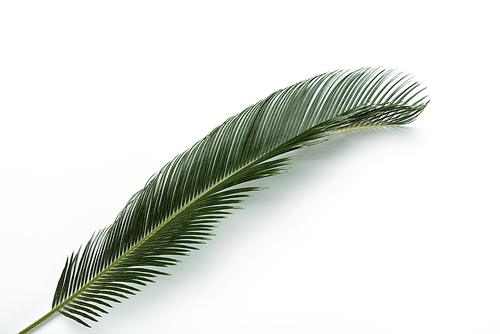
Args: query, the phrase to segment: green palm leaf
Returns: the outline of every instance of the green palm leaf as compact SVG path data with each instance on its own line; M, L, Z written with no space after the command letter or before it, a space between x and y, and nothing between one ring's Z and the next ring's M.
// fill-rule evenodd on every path
M265 188L243 186L246 182L284 173L295 158L281 155L318 143L334 132L354 128L412 123L426 106L418 83L408 76L389 70L364 68L356 71L337 71L320 75L278 91L227 120L192 147L176 157L150 178L144 187L132 197L110 226L94 234L86 245L68 257L56 289L51 311L20 333L27 332L58 312L86 326L107 312L112 305L140 291L139 287L153 282L156 275L165 275L163 268L177 264L179 256L185 255L210 238L217 223L238 206L251 193Z

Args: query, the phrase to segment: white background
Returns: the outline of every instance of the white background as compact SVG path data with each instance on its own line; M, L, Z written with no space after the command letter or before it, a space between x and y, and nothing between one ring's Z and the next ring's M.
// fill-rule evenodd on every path
M115 308L90 330L58 314L35 333L500 333L500 247L498 133L499 120L498 11L493 1L245 1L97 1L1 1L0 8L0 333L17 333L50 310L52 296L67 255L90 237L91 233L110 224L129 198L154 172L226 119L274 91L329 70L380 66L412 73L427 89L432 102L416 122L406 127L352 131L337 135L325 144L308 149L291 173L258 183L272 188L251 198L240 211L222 224L213 240L169 272L173 274Z

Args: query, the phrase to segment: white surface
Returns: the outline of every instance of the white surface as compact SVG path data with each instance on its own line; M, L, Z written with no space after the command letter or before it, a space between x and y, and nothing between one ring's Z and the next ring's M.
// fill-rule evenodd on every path
M218 229L216 238L170 271L174 274L119 305L90 330L58 315L34 332L38 333L500 333L500 247L498 133L499 116L498 23L494 1L457 2L424 0L419 2L361 1L255 1L242 5L234 1L141 1L1 1L0 8L0 215L2 241L0 245L0 333L16 333L49 311L53 293L67 254L89 239L92 232L110 224L131 194L143 186L150 175L230 116L280 88L329 70L379 66L411 72L428 90L432 102L416 122L403 128L375 129L343 133L324 144L309 149L291 173L259 182L272 188L258 194Z

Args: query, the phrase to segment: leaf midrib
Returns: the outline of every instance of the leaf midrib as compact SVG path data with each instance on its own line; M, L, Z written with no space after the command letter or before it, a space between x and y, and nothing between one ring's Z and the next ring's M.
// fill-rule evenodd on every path
M272 150L249 162L238 169L227 175L222 179L212 185L190 201L170 216L142 239L104 269L95 277L82 287L53 309L53 311L57 310L57 312L68 305L96 283L121 262L141 246L156 233L177 216L209 192L231 177L260 160L264 161L270 158L265 157L297 138L300 134L296 135L296 136L276 147ZM365 125L367 126L352 127L336 130L328 133L327 136L339 132L348 130L365 128L386 126L388 125ZM316 126L321 125L321 123L317 125Z

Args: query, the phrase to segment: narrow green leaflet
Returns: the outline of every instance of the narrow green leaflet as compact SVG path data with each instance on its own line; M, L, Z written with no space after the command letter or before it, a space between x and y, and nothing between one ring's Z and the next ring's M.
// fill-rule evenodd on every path
M365 68L354 71L337 71L319 75L276 92L227 120L189 149L177 156L149 179L143 189L134 194L111 225L95 233L86 244L68 257L56 288L51 311L20 333L28 332L58 312L86 326L108 312L114 303L119 303L140 291L140 287L153 282L156 276L166 274L164 267L176 265L179 257L197 249L197 245L209 240L216 225L252 193L265 188L245 186L246 182L283 173L295 158L284 154L322 141L334 132L355 128L406 124L414 121L425 107L427 102L418 83L409 76L390 70Z

